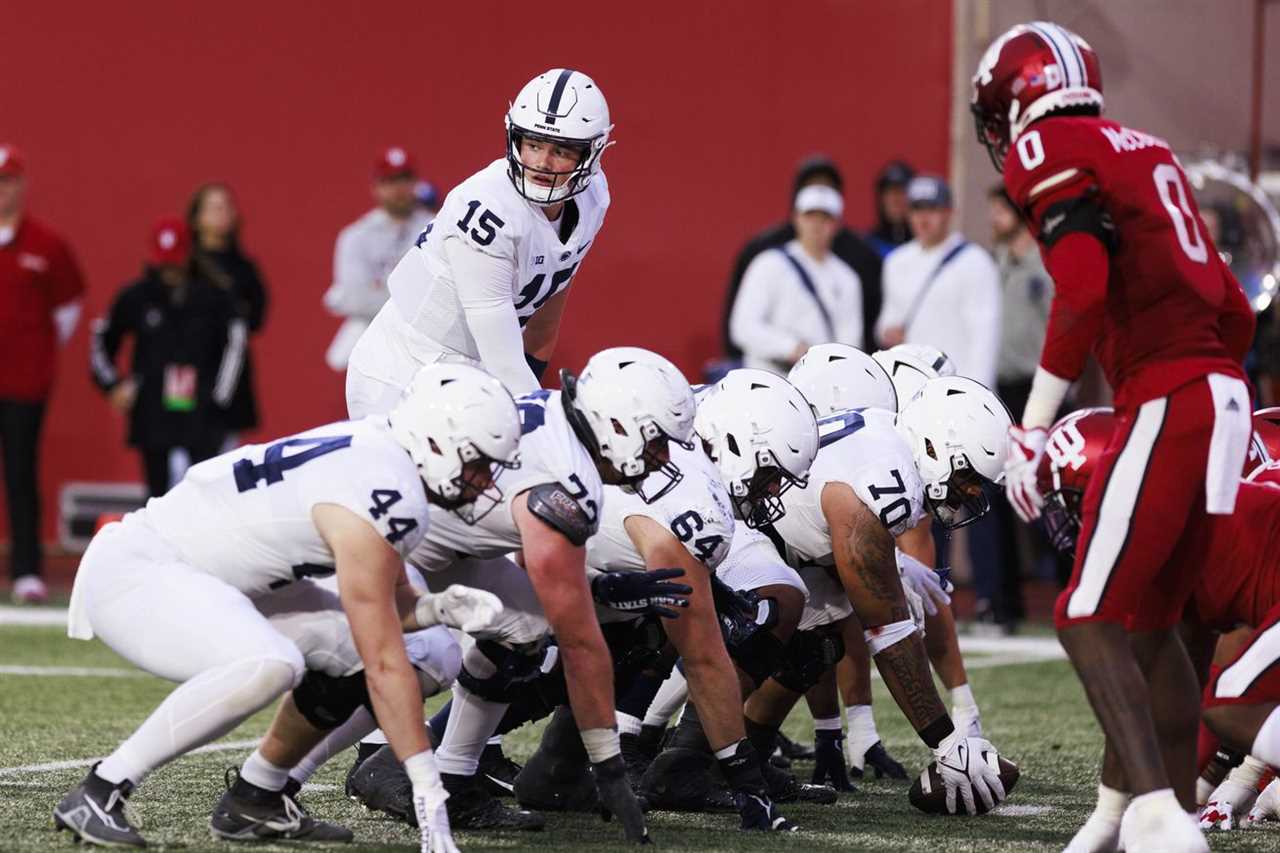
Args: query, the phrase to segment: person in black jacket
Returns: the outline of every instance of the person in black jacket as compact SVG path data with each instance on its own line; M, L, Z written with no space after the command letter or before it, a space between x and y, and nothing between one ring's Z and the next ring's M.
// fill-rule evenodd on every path
M240 217L234 195L227 184L212 181L199 187L189 202L186 221L193 236L192 264L195 274L229 293L238 317L244 320L250 334L258 333L264 323L268 300L265 286L256 263L243 252L240 242ZM239 381L225 415L228 443L235 444L238 433L255 428L259 422L250 351L246 349Z
M172 484L170 457L176 449L185 449L192 464L217 455L226 435L225 413L238 382L247 336L246 323L238 314L228 292L191 274L189 232L179 219L165 219L153 230L150 258L141 279L125 287L117 296L107 317L94 323L91 347L91 376L117 410L129 413L128 443L140 451L150 495L164 494ZM125 337L133 336L132 368L125 374L118 373L114 360Z
M898 247L912 240L913 236L908 219L909 205L906 193L906 187L915 175L915 170L907 163L893 160L880 170L875 183L875 201L877 220L875 227L868 233L868 240L882 258Z
M842 225L831 248L834 254L854 269L861 281L864 325L864 341L874 341L874 323L881 306L881 257L865 241L849 228ZM794 227L789 219L756 235L742 249L735 260L727 290L721 325L724 351L729 359L741 359L742 353L729 336L729 321L745 271L755 257L765 250L783 245L797 236ZM822 155L816 155L801 162L796 173L789 208L794 205L796 195L806 186L820 184L832 187L839 192L843 192L843 177L833 161Z

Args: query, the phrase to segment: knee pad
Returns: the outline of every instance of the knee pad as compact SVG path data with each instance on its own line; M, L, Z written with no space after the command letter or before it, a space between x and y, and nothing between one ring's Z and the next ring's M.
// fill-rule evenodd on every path
M249 714L255 712L292 688L297 684L302 673L301 656L295 649L296 661L288 661L277 658L253 659L242 660L216 670L217 677L226 681L225 706L228 712L234 714Z
M468 654L459 671L456 681L474 695L491 702L512 703L519 699L523 690L543 675L544 649L535 654L511 649L491 640L479 640ZM483 661L475 661L472 656L479 654ZM484 669L490 669L492 674L482 675Z
M364 670L348 676L336 677L309 670L292 693L294 704L302 715L316 728L330 730L344 723L362 704L372 710Z
M419 674L419 680L424 692L424 698L449 687L457 679L462 667L462 650L447 628L437 626L426 630L415 632L406 636L406 651L410 661Z
M844 643L840 634L821 630L796 631L787 647L784 664L773 676L783 686L794 692L803 694L816 684L827 670L835 665L844 656Z
M725 607L718 610L722 634L727 650L737 666L749 675L757 684L761 684L784 664L785 646L771 631L779 619L779 605L773 597L762 597L751 591L728 591L733 599L722 599Z

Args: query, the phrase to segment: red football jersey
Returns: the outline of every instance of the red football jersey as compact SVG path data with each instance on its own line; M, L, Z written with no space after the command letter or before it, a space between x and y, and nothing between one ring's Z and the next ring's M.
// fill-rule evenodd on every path
M1252 315L1241 288L1219 257L1203 226L1187 179L1166 142L1100 117L1054 117L1035 122L1011 147L1004 166L1005 187L1040 240L1050 272L1054 231L1069 217L1069 202L1089 195L1109 217L1114 230L1104 294L1071 293L1080 283L1055 280L1055 303L1041 364L1050 372L1068 379L1077 378L1091 347L1116 394L1117 406L1130 406L1164 394L1211 371L1244 377L1238 361L1252 336Z
M1261 482L1241 483L1234 514L1229 516L1206 514L1200 517L1195 533L1181 544L1174 554L1174 560L1189 561L1198 574L1197 584L1186 610L1186 618L1216 630L1227 631L1242 625L1258 626L1271 608L1280 603L1280 486Z

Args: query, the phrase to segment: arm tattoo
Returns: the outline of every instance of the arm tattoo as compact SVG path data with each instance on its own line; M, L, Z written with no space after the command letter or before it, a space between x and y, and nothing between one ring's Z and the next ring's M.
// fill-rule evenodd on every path
M940 698L930 672L922 641L918 634L914 634L905 640L888 647L875 656L876 665L895 700L914 728L919 731L947 712Z
M857 499L842 557L852 568L852 577L847 573L841 572L847 590L864 626L875 627L912 618L907 605L895 559L893 538L871 511Z

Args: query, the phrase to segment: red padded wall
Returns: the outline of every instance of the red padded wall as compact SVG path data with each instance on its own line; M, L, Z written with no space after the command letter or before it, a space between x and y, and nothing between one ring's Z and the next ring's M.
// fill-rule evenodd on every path
M179 213L198 182L228 180L241 198L247 247L264 268L273 300L266 329L253 343L265 438L343 416L342 379L325 367L321 356L337 324L321 307L336 231L368 207L368 166L381 145L403 143L415 153L429 178L445 189L501 154L506 102L531 75L564 64L593 74L610 101L617 143L604 160L614 199L606 227L575 285L555 365L578 365L598 347L627 343L657 348L691 372L716 351L723 286L732 256L745 237L786 213L791 169L799 158L818 149L831 153L846 170L848 219L861 227L871 218L870 180L883 161L900 156L932 170L946 169L952 5L946 0L697 3L684 0L596 4L271 2L161 3L12 3L5 14L0 135L26 150L32 208L70 239L90 279L85 320L103 313L116 289L139 269L147 228L160 215ZM64 355L46 427L42 457L46 531L52 534L57 485L68 480L138 479L138 461L123 445L123 426L89 381L84 323Z

